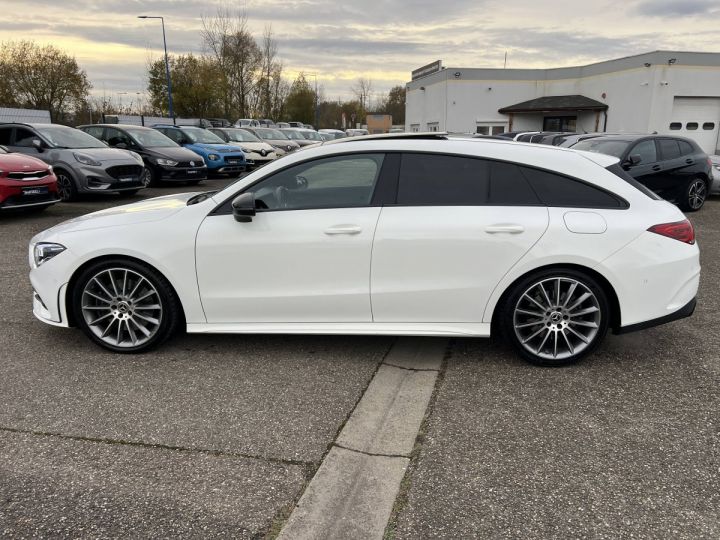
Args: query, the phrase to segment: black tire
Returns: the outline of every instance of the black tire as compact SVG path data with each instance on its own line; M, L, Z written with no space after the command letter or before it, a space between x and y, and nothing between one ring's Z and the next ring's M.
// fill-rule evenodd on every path
M70 173L63 169L55 169L55 173L57 180L58 193L62 201L69 202L77 199L78 191L76 182L74 178Z
M690 180L684 188L680 206L683 211L690 212L694 212L700 210L703 206L707 198L708 192L708 184L702 177L697 177Z
M145 167L142 176L142 182L145 187L154 187L159 184L158 175L156 171L151 167Z
M101 260L85 268L74 282L71 294L71 308L76 324L93 342L110 351L120 353L138 353L150 350L160 345L179 329L184 318L180 302L170 283L158 272L146 264L123 258ZM95 333L103 328L98 325L92 327L86 317L87 311L83 311L83 301L89 298L85 293L85 288L92 283L93 278L104 272L115 272L111 275L120 284L119 277L125 269L131 276L138 275L145 279L154 289L156 296L150 301L159 303L161 309L160 314L150 312L159 321L151 336L145 342L135 345L127 331L123 333L131 343L120 346L120 342L114 344ZM118 321L111 333L123 325ZM109 317L117 319L112 313ZM140 332L135 333L144 338ZM147 316L149 311L143 311ZM138 294L143 293L141 288ZM130 322L125 323L130 327Z
M502 305L498 321L505 339L509 340L522 357L532 364L548 367L560 367L575 363L593 352L605 337L610 323L611 309L606 293L596 280L582 272L569 269L550 269L526 276L514 285ZM587 299L573 306L586 293L591 293ZM537 284L546 289L544 298ZM579 336L586 338L587 342L582 341Z

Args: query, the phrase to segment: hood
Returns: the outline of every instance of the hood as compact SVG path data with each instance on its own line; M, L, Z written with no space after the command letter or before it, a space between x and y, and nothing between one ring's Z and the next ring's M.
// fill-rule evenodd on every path
M188 148L180 147L151 147L146 150L151 156L170 159L177 161L189 161L202 159L199 155Z
M276 140L265 140L272 145L280 147L287 150L289 146L291 149L296 149L300 146L294 141L286 139L282 140Z
M248 148L254 152L258 152L264 150L269 153L275 151L275 148L271 145L264 142L231 142L227 143L241 149L242 148Z
M219 151L224 151L240 152L239 148L223 143L194 143L190 146L199 148L208 152Z
M45 231L42 236L58 233L65 233L86 230L151 222L165 219L187 207L187 201L199 192L194 192L163 196L149 199L134 203L110 208L84 215L61 223Z
M98 161L120 161L118 160L126 161L130 160L134 164L138 164L138 161L134 158L129 150L114 148L82 148L80 149L62 149L64 150L86 155Z
M18 153L12 153L8 154L0 154L0 170L8 172L17 172L30 171L45 170L48 168L48 164L40 160L33 157Z

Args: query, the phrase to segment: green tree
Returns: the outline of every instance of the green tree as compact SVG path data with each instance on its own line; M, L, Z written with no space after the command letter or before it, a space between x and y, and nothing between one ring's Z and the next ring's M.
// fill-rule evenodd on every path
M365 111L360 101L358 100L352 100L341 104L341 112L345 114L346 122L346 126L349 128L355 128L357 124L363 124L365 121Z
M287 120L298 121L303 123L314 124L315 106L315 100L316 96L314 91L310 86L303 73L300 73L292 84L288 95L285 101L285 107L284 116Z
M392 116L393 124L399 125L397 124L405 125L405 112L406 90L404 86L396 86L391 88L384 102L381 112Z
M18 106L45 110L49 110L53 121L62 121L77 108L83 106L91 88L85 71L81 69L74 58L52 45L40 46L30 41L4 42L0 48L0 104L7 106Z

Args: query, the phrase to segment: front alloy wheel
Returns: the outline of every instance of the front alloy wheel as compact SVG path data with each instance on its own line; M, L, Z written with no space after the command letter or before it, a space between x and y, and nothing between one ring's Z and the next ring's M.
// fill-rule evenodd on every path
M151 269L133 261L118 261L110 264L102 263L91 266L80 277L74 290L74 308L76 320L83 331L94 341L104 347L116 352L139 352L157 345L169 337L178 325L179 306L173 290L164 278Z
M68 173L63 170L56 170L55 174L56 174L58 193L62 201L70 201L76 198L77 192L73 179Z
M153 175L152 171L148 168L146 167L143 172L141 179L141 181L144 187L150 187L153 183Z
M609 312L607 299L602 289L589 277L572 272L540 276L521 282L511 296L506 315L506 332L524 358L533 363L546 366L559 366L574 363L597 346L607 332Z

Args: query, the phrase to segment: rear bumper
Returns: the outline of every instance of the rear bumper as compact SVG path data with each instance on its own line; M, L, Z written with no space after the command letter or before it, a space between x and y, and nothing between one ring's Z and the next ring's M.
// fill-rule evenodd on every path
M673 313L647 321L622 327L619 328L613 331L614 334L623 334L646 329L689 317L693 314L696 307L697 302L696 298L694 298L684 306Z

